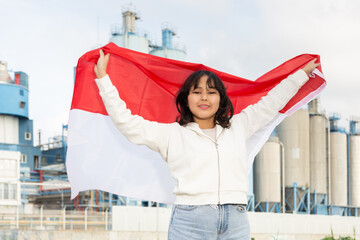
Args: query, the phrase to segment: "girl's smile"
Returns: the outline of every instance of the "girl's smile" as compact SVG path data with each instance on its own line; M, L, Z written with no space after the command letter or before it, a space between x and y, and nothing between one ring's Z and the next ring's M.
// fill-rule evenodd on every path
M209 105L206 105L202 104L204 105L200 105L198 106L202 109L204 109L204 110L209 108Z

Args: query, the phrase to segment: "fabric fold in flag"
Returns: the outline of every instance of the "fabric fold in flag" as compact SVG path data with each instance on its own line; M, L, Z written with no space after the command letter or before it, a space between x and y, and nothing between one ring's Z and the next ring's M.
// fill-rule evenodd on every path
M107 113L101 98L95 80L94 66L99 56L99 48L86 53L79 59L76 70L75 84L68 125L68 145L66 166L71 188L71 199L75 198L79 192L93 189L106 191L114 194L164 203L174 203L175 197L172 191L176 184L165 161L155 152L144 146L136 145L128 141L114 125ZM164 123L175 122L178 115L175 104L176 95L186 78L193 72L199 70L208 70L217 74L223 81L234 107L235 114L240 112L248 106L256 103L281 81L303 67L316 57L320 63L319 55L303 54L289 60L254 81L228 74L208 67L204 65L174 60L142 53L119 47L112 42L102 48L105 54L110 52L110 58L107 71L119 93L120 97L125 101L132 114L139 115L148 120ZM312 73L309 81L304 84L294 96L271 122L250 137L247 142L248 160L248 170L251 170L254 158L273 130L285 117L293 113L318 95L326 84L320 67Z

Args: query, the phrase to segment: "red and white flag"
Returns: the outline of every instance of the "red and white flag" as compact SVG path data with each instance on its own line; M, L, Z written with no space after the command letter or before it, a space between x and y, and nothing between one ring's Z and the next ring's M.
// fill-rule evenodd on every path
M99 48L86 53L79 59L76 71L76 78L68 125L68 146L66 162L67 172L71 186L71 199L75 198L79 192L93 189L106 191L118 195L172 204L175 200L175 196L172 191L176 183L171 176L167 164L158 153L151 150L144 146L135 145L127 140L117 129L109 117L99 94L99 90L95 82L94 66L99 58ZM234 76L199 64L179 61L150 55L119 47L112 42L102 48L105 54L110 52L110 58L107 70L119 94L133 114L139 115L148 120L164 123L175 122L178 115L175 103L176 94L184 81L193 72L199 70L209 70L215 72L223 81L234 107L235 115L250 105L256 103L274 87L289 75L304 67L307 63L316 57L320 63L319 55L304 54L287 61L254 81ZM326 84L324 77L319 66L297 93L268 125L254 134L247 142L248 160L248 170L251 170L254 158L273 130L285 117L293 113L318 95Z

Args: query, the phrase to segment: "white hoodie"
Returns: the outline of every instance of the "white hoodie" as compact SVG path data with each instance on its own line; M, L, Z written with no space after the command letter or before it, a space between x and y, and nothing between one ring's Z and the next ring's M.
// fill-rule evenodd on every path
M197 205L212 204L238 203L247 204L247 194L249 189L246 141L255 132L270 122L286 104L297 92L300 87L309 79L304 70L299 70L280 83L257 103L249 106L238 114L234 115L230 121L231 127L226 129L216 124L216 137L215 141L204 133L195 122L190 123L185 126L180 126L177 122L168 124L145 120L140 116L131 114L124 101L120 99L118 92L108 75L100 79L95 79L108 114L119 131L131 142L135 144L148 146L152 150L157 151L168 164L172 176L178 183L172 192L176 195L175 204Z

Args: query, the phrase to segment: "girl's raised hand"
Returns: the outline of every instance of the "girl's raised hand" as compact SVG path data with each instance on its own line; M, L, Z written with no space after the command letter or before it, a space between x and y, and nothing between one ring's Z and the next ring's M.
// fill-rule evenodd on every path
M314 62L318 59L316 58L315 58L306 65L305 66L302 70L304 70L305 73L309 76L310 73L315 70L315 68L321 65L320 63L316 63Z
M110 55L109 53L105 55L104 54L104 53L101 48L100 51L100 56L98 60L96 65L94 66L94 70L97 77L99 79L107 75L107 73L106 71Z

